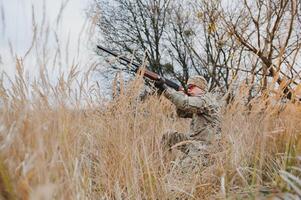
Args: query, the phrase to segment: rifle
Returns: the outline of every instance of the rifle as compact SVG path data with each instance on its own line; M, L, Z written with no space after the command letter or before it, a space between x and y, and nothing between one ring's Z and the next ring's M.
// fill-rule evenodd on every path
M178 91L184 91L184 88L176 83L159 75L158 74L147 69L144 70L144 72L143 76L146 77L151 80L158 81L163 80L166 85ZM141 67L141 65L132 61L129 59L125 57L120 56L117 54L99 45L97 45L97 47L98 49L103 51L118 58L126 63L127 64L121 63L124 65L131 65L135 67L134 71L137 73Z

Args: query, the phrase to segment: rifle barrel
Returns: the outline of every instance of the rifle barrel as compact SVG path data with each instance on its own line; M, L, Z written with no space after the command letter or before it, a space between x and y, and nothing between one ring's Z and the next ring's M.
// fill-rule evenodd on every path
M141 66L137 63L136 63L125 57L120 56L117 54L99 45L97 45L97 48L109 54L113 55L113 56L118 58L123 61L124 61L128 64L130 64L136 67L137 67L137 69Z
M163 78L166 84L167 85L172 88L173 88L178 91L183 91L183 87L172 81L168 79L161 77L156 73L146 69L144 71L144 76L152 80L159 80L162 78ZM141 66L140 64L136 63L129 59L125 57L120 56L117 54L99 45L97 45L97 48L109 54L114 56L115 57L119 58L120 60L124 61L128 64L130 64L136 67L135 72L137 73L139 70Z

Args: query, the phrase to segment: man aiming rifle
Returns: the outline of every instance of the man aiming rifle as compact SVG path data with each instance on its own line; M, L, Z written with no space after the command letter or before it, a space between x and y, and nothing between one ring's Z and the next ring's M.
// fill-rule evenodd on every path
M175 147L184 153L190 155L195 154L193 155L203 154L211 143L220 136L220 114L221 106L216 97L216 96L208 92L208 84L204 77L200 76L196 76L190 77L187 83L187 90L185 93L183 87L169 80L162 77L155 73L145 69L144 76L155 81L155 85L161 93L175 105L177 109L177 113L179 117L191 118L190 129L189 133L180 133L173 131L169 131L163 135L161 143L164 151L170 151ZM120 57L116 54L100 46L96 46L100 49L126 62L126 64L130 64L136 67L136 73L141 65L131 62L128 58Z
M194 76L189 78L187 85L187 94L183 93L184 92L174 90L166 85L163 81L157 81L155 84L164 94L177 108L177 113L179 117L192 118L189 132L185 134L172 131L165 133L162 138L162 146L164 150L172 150L174 147L186 154L193 154L206 150L209 145L220 136L220 116L221 106L215 95L208 92L208 87L207 82L203 76Z

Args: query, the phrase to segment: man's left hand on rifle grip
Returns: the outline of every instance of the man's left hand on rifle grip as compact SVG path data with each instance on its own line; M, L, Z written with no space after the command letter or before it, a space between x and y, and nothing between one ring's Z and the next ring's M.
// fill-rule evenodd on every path
M167 89L167 84L166 86L165 81L163 78L159 78L161 79L155 81L154 85L157 89L158 88L159 91L162 92Z

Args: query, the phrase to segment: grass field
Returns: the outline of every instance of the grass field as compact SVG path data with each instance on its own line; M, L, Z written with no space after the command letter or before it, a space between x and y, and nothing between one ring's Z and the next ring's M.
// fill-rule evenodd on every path
M254 98L247 106L244 102L249 88L241 83L237 94L232 102L223 108L222 119L222 137L219 144L213 144L210 165L196 170L183 172L174 168L176 149L171 156L161 150L160 141L163 134L170 129L186 133L189 128L189 120L178 118L173 105L162 96L150 95L141 101L140 96L143 86L143 79L139 77L125 85L122 78L118 78L120 88L113 87L116 97L111 100L105 99L98 85L90 78L96 63L83 67L75 61L66 67L63 63L71 63L71 58L63 57L69 55L68 48L57 39L55 52L49 53L53 46L48 38L52 29L45 24L36 24L32 23L36 34L31 46L24 57L17 56L11 48L12 66L16 68L15 77L11 78L2 73L0 77L0 199L156 199L298 199L301 194L301 104L297 101L283 102L280 97L281 92L274 89L272 95ZM48 71L59 63L67 69L53 75ZM26 69L36 69L39 75L29 79ZM36 64L27 61L31 58L38 58ZM91 26L87 32L92 33L95 27ZM107 85L115 85L112 81ZM84 74L82 68L87 69Z
M138 99L143 83L140 77L121 90L119 96L112 100L104 102L94 91L83 90L81 101L86 103L83 107L73 95L75 90L79 92L81 88L68 88L68 80L61 79L57 85L43 84L28 84L20 74L10 90L1 85L0 139L1 159L0 166L1 182L1 195L5 199L171 199L178 197L191 199L246 198L255 199L261 197L301 195L300 190L301 182L300 177L301 123L301 104L289 102L282 104L275 97L254 99L251 107L244 106L238 94L235 101L224 108L223 115L221 147L211 155L212 164L193 175L187 171L182 180L177 179L184 174L177 174L171 171L172 162L164 157L160 147L160 140L163 133L170 129L184 132L188 130L189 121L177 118L174 107L164 97L150 96L142 101Z

